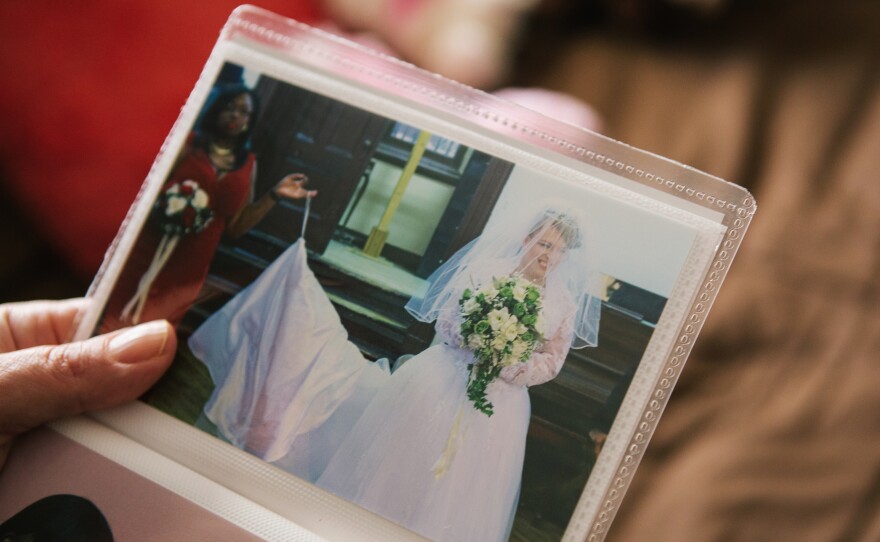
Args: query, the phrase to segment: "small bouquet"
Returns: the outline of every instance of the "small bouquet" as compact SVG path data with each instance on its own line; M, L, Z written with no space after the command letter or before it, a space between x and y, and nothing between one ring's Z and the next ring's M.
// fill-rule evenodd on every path
M468 366L470 373L467 389L468 398L473 402L475 408L490 417L493 413L493 405L486 398L486 387L499 376L502 368L527 361L543 338L544 329L541 292L533 283L519 276L493 278L490 285L475 290L465 289L459 301L460 312L462 317L461 330L463 346L474 353L474 362Z
M213 212L209 206L209 195L195 180L185 180L168 185L157 199L153 207L153 219L163 233L151 262L141 277L135 294L123 308L121 315L122 320L136 324L140 322L140 317L149 295L151 286L170 258L183 235L201 232L213 219Z
M206 191L202 189L195 180L185 180L181 182L176 182L167 187L157 199L153 213L159 228L167 235L178 236L202 231L211 221L213 217L213 212L209 205L209 197Z

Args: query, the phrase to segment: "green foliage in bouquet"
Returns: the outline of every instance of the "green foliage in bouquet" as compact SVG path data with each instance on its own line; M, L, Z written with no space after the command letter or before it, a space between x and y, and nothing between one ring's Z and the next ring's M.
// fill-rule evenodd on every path
M461 330L463 346L474 353L474 362L468 366L470 373L467 389L468 396L475 408L490 417L493 413L493 406L487 398L487 386L500 375L503 368L527 361L543 338L544 330L541 291L532 283L518 275L493 279L490 285L475 290L465 289L459 301L460 312L462 317Z

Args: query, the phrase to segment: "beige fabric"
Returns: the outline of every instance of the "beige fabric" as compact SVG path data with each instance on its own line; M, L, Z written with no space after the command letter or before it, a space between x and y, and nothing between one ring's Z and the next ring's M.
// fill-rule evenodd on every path
M880 540L880 280L880 39L880 3L843 2L850 10L841 15L835 3L824 3L795 16L785 9L767 14L768 20L739 19L722 35L671 47L609 35L584 35L561 48L559 58L534 82L575 94L595 106L604 117L606 134L747 186L756 196L759 210L750 232L658 429L607 539L615 541L790 540Z

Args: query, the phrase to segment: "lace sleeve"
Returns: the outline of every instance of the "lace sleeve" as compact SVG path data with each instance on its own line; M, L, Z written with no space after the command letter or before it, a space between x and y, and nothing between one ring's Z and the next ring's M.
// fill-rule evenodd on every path
M440 339L445 343L454 347L462 347L461 332L461 318L457 311L450 314L439 317L435 326L435 330Z
M542 384L551 380L558 374L568 354L574 333L574 325L573 314L564 319L554 336L537 348L528 361L502 369L499 377L511 384L525 386L532 386Z

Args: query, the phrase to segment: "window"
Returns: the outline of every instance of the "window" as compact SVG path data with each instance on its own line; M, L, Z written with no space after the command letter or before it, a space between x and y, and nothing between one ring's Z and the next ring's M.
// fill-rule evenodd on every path
M455 158L461 146L460 144L453 141L433 134L430 138L426 147L426 151L451 159ZM402 123L396 122L392 127L390 137L410 144L414 144L419 134L419 129Z
M437 135L432 135L428 142L425 153L418 169L420 174L448 183L455 184L463 171L465 164L470 153L469 149L454 141ZM377 149L377 159L387 162L402 165L409 159L409 154L419 134L419 128L398 122L393 122Z

